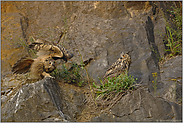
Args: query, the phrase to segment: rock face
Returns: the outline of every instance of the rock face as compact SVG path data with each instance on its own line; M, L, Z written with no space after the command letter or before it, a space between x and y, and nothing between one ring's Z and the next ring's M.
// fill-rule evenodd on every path
M172 5L179 5L179 2L124 2L120 1L114 2L90 1L66 2L62 1L48 2L29 1L25 2L15 2L5 1L1 3L1 28L2 32L1 41L1 56L2 66L1 71L2 79L1 84L2 88L1 95L2 103L1 107L2 121L63 121L59 116L57 110L48 93L44 90L43 81L39 81L35 83L26 84L26 75L22 75L24 79L17 78L11 75L11 69L14 63L22 57L28 55L34 56L27 47L27 44L31 43L31 36L45 39L56 42L59 38L61 30L65 33L60 44L74 54L74 57L70 61L80 64L81 60L85 61L89 60L90 62L86 67L90 77L94 81L99 82L98 77L102 78L107 68L118 59L121 52L130 52L131 62L129 74L138 79L138 83L140 82L149 88L149 93L142 93L142 90L138 90L133 93L126 96L111 109L112 115L102 114L98 117L93 118L92 121L164 121L175 121L181 119L180 110L180 105L174 104L182 101L182 56L176 56L160 65L158 60L166 54L165 50L165 45L162 38L165 36L165 18L169 18L166 10ZM53 92L60 94L60 100L62 101L61 108L73 121L77 121L77 119L82 113L85 107L83 102L87 97L80 91L71 85L66 86L62 86L63 82L58 90L56 87ZM154 76L151 74L157 72L157 91L153 87ZM125 107L120 107L121 111L114 109L123 105L129 101L133 102ZM163 99L151 97L151 93L154 96L161 96ZM16 90L17 86L22 84L24 85ZM168 113L163 114L163 111Z
M41 121L47 118L57 114L56 109L53 104L49 96L45 90L43 86L43 81L38 81L38 82L31 84L27 84L23 85L11 100L10 99L8 104L7 102L1 109L2 115L2 121L16 121L20 122L33 121Z
M159 121L163 122L168 121L181 121L181 114L182 116L181 106L175 103L171 103L164 100L160 98L156 98L147 92L141 89L137 89L139 90L134 91L131 93L129 93L122 98L115 106L111 108L111 113L109 114L103 114L99 116L92 119L91 121L96 122L128 122L126 121L132 122L136 122L134 121L140 122L138 121L144 122L148 122Z
M81 93L76 91L70 87L70 90L65 90L68 88L66 87L61 89L58 83L52 79L51 79L47 77L47 78L37 82L29 84L28 83L22 86L12 98L7 101L9 102L4 103L1 107L2 118L1 121L5 121L26 122L34 121L32 122L51 121L76 121L77 115L82 113L83 108L85 99L84 94ZM62 112L64 116L59 116Z
M160 85L157 91L157 92L161 94L161 96L168 100L173 101L179 102L182 98L182 66L182 56L176 56L176 57L167 61L160 67L160 71L162 72L160 78L161 76L161 80L160 83L157 83Z

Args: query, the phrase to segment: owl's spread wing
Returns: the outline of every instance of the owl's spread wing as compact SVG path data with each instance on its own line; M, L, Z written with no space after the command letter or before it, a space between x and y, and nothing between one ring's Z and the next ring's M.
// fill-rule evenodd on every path
M51 56L55 59L64 59L62 60L66 61L74 56L73 55L72 53L71 53L66 49L62 46L59 45L52 42L50 42L45 40L39 39L37 39L35 42L29 45L29 48L34 49L38 51L37 55L39 56L46 55L53 55Z
M35 42L29 45L29 48L33 49L39 52L37 54L39 58L39 56L48 55L53 55L51 56L61 58L63 57L63 53L58 46L57 46L50 42L45 40L37 39Z
M12 69L13 74L14 73L18 73L19 74L28 72L31 66L34 61L34 60L30 58L26 58L24 57L22 58L15 63Z

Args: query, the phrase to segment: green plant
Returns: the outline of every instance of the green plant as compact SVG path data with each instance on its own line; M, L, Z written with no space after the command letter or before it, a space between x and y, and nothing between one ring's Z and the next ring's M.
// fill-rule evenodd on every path
M78 82L79 87L81 87L83 85L84 81L84 80Z
M95 84L93 81L93 87L97 89L96 93L97 95L96 99L100 97L105 97L110 94L113 93L117 93L122 92L126 90L132 89L136 86L132 85L137 82L135 81L138 79L134 79L133 76L127 74L129 73L126 70L125 72L116 77L117 76L112 77L108 77L108 78L104 80L104 84L103 82L99 77L101 84L100 86Z
M178 7L176 9L175 7L171 7L172 9L172 11L167 10L170 14L170 18L168 22L165 18L166 24L166 30L167 34L166 35L166 40L164 40L168 43L165 45L169 47L169 49L165 49L165 51L167 51L171 52L170 55L170 56L174 56L178 54L181 54L182 52L182 25L182 9ZM174 26L170 26L170 22L172 25Z
M85 67L81 53L79 49L78 48L78 52L79 52L82 65L82 68L86 71L87 79L88 84L90 88L92 99L94 102L97 107L96 101L94 99L94 95L92 86L88 72L87 68ZM75 44L77 47L76 41Z
M159 57L159 62L162 63L165 61L165 56L164 56L160 58Z
M152 81L155 94L156 96L157 84L157 72L153 73L152 73L154 80L155 81Z
M182 104L182 99L179 99L178 102L180 104Z
M62 66L62 70L56 68L53 72L52 75L55 77L59 77L63 79L67 82L71 83L75 83L79 86L82 86L84 82L83 77L80 73L81 67L76 64L77 63L72 63L71 68L73 70L69 70L64 63Z

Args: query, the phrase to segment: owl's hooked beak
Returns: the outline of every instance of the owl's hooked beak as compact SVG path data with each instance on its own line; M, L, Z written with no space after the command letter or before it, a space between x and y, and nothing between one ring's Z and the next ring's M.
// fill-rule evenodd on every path
M64 62L66 63L67 62L67 58L63 58Z

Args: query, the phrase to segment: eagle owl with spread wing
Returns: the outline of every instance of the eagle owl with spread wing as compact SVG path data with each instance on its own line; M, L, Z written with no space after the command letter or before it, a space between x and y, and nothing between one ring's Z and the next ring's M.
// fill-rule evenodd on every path
M31 72L33 76L32 77L37 79L41 79L48 76L51 77L48 73L49 73L56 69L55 62L55 60L59 59L63 59L66 62L73 57L73 54L68 51L68 50L63 47L59 45L45 40L39 39L35 40L34 38L35 42L29 45L29 48L33 49L37 51L37 56L39 56L35 59L30 58L28 57L24 57L22 58L18 61L14 65L12 69L12 72L15 73L25 73L29 71Z

